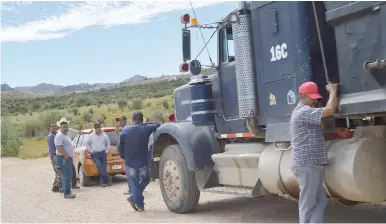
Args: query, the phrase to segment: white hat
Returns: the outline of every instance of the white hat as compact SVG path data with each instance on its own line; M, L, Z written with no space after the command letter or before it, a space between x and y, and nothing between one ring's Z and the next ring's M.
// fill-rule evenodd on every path
M69 125L70 121L71 120L67 120L65 119L67 118L63 117L58 121L57 122L57 126L60 127L60 123L65 122L67 122Z

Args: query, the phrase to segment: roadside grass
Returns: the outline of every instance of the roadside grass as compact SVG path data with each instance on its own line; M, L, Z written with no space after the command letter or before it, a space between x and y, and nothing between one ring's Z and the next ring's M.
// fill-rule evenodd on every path
M25 139L22 146L21 145L19 156L17 156L21 159L34 159L48 156L48 151L47 140L44 138L32 138L28 139Z

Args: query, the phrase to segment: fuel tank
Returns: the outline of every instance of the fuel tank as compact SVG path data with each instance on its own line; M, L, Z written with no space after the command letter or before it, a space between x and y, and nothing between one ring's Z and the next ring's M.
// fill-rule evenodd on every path
M374 138L363 138L355 137L353 138L327 142L328 157L331 164L325 168L324 177L324 187L328 197L337 201L360 202L371 202L373 203L386 201L386 144L384 139ZM258 167L260 179L262 184L266 190L274 194L281 194L288 195L296 199L299 197L299 188L298 183L291 169L291 150L282 151L276 150L272 144L264 150L260 156Z

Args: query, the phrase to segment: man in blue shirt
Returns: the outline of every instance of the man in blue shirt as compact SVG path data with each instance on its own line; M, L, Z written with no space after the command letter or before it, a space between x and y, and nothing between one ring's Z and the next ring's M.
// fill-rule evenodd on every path
M133 124L123 128L122 132L120 133L120 137L118 149L120 157L125 158L126 168L126 173L131 189L131 193L127 200L135 211L144 211L144 199L143 192L150 181L150 177L148 163L148 144L150 135L161 125L157 123L145 124L143 122L143 116L142 112L138 111L133 113Z

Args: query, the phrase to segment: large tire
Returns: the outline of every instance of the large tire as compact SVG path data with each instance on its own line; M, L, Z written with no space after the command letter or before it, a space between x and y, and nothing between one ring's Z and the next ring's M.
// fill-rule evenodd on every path
M89 186L91 182L91 178L85 174L82 163L79 168L79 181L81 186L84 187Z
M196 185L195 175L194 171L189 171L187 165L184 155L182 154L181 149L179 145L176 144L166 147L162 154L159 165L159 174L160 186L163 199L167 207L171 212L180 214L189 212L193 211L196 207L198 203L200 196L200 192Z

